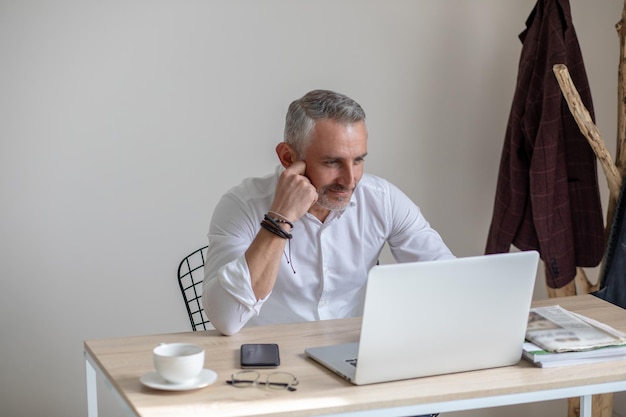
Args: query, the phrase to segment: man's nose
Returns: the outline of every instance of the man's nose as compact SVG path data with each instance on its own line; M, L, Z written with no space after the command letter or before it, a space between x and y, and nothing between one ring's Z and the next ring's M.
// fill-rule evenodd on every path
M353 188L354 183L355 167L351 165L347 165L343 167L340 177L340 179L339 183L343 186L347 188Z

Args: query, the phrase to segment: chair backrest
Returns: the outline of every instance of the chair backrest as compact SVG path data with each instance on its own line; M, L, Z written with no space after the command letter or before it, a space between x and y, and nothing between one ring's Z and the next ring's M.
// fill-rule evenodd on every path
M204 277L204 272L205 256L208 246L205 246L187 255L181 262L178 268L178 279L183 298L185 302L191 325L193 331L200 330L206 330L213 327L207 327L209 321L203 309L201 300L202 290L202 284Z

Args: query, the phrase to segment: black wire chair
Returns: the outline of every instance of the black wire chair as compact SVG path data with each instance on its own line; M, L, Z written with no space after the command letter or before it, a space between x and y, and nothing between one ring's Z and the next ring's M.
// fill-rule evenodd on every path
M187 310L193 331L202 330L206 330L213 327L207 327L209 321L203 309L201 301L202 289L202 284L204 277L204 272L205 256L208 246L205 246L187 255L180 263L178 269L178 279L181 291Z

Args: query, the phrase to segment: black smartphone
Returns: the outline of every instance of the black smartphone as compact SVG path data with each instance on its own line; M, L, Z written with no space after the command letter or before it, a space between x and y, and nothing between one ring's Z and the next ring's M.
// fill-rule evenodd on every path
M253 344L242 344L240 350L240 358L241 368L247 369L250 368L277 368L280 364L279 348L277 344L269 344L255 343Z

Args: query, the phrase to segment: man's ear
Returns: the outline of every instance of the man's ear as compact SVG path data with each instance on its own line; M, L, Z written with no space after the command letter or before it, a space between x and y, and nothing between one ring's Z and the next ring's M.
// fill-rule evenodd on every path
M297 154L291 145L284 142L280 142L276 147L276 152L279 159L283 167L287 168L293 164L293 163L299 159Z

